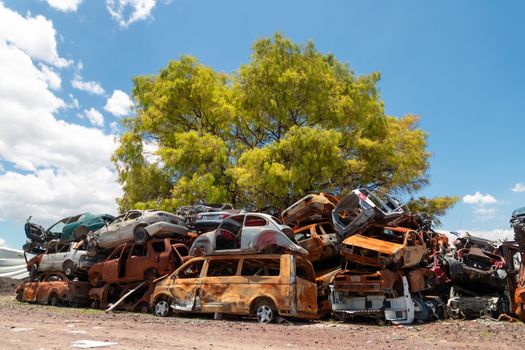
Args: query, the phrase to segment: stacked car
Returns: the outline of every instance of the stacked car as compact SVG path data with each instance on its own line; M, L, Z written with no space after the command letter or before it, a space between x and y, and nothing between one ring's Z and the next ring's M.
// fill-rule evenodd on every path
M525 321L525 279L523 231L525 226L525 210L517 209L510 220L518 241L499 243L466 234L457 234L451 245L447 235L433 231L431 218L423 214L410 212L394 197L377 189L357 188L341 199L325 193L306 195L279 214L280 218L260 212L246 212L227 205L197 205L178 208L177 214L154 210L131 210L118 216L83 214L62 219L47 229L28 221L25 226L28 239L24 249L35 256L28 260L29 281L17 288L17 300L58 305L91 305L97 308L149 312L162 317L175 313L213 314L217 319L226 314L254 317L265 324L286 317L312 319L331 316L341 320L372 318L381 322L404 324L447 317L470 318L486 315L493 317L510 313Z

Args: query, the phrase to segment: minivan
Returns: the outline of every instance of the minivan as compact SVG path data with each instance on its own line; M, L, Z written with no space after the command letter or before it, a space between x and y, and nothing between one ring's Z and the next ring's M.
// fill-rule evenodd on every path
M167 278L157 284L151 298L151 307L155 314L162 317L170 315L173 310L181 312L231 314L257 317L258 322L265 323L274 322L278 316L289 316L309 319L317 317L317 288L312 264L303 257L289 254L246 254L242 255L212 256L196 257L185 263Z

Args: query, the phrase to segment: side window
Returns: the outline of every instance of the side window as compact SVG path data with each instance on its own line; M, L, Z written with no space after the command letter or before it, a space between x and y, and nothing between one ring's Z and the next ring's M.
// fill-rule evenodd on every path
M122 222L125 216L125 214L121 215L116 218L112 221L111 220L111 224L114 224Z
M302 229L294 234L296 241L300 242L311 237L310 228L308 227L309 228Z
M67 253L69 250L70 245L64 245L57 251L60 253Z
M194 262L187 265L183 270L179 271L178 275L177 277L181 279L198 278L200 275L204 261L205 260L201 260Z
M242 226L244 216L234 216L228 218L224 220L218 230L216 237L216 250L235 249L240 248L240 242L241 238Z
M124 248L124 246L119 246L121 247L116 248L109 256L106 260L110 260L117 259L120 257L121 253Z
M151 244L153 251L157 253L161 253L165 251L165 245L164 241L159 241L161 242L155 242Z
M328 234L335 233L335 230L332 225L328 224L322 224L322 227L325 233Z
M267 220L261 217L250 215L249 214L246 218L244 226L249 227L258 227L265 226L268 224Z
M235 276L237 271L238 263L239 265L239 260L235 259L214 259L209 262L208 266L207 275L208 277L225 276Z
M189 253L188 249L184 246L178 246L175 248L181 257L185 257L189 255Z
M318 235L322 235L325 233L320 229L322 228L318 225L315 225L316 232Z
M130 257L139 257L146 256L147 254L147 249L146 245L141 244L139 245L134 245L130 253Z
M315 277L314 277L312 269L308 268L308 266L300 263L296 263L296 276L299 278L315 283Z
M137 218L141 216L141 212L135 211L131 211L133 212L129 212L126 217L125 220L132 220Z
M241 272L241 276L279 276L280 272L280 259L263 259L247 258L249 259L244 259Z

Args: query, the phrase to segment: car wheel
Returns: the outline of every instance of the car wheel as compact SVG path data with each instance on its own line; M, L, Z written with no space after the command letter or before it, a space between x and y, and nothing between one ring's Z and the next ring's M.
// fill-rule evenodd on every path
M73 275L75 270L75 267L73 262L69 260L67 260L63 265L63 270L64 272L68 277Z
M57 294L54 293L50 295L48 299L48 304L52 306L58 306L59 304L59 299Z
M134 232L134 241L139 244L142 244L146 242L149 236L147 231L146 231L144 227L137 227Z
M170 315L171 315L172 311L170 304L167 298L159 298L155 303L154 308L153 310L155 315L161 317L166 317Z
M145 302L143 302L141 303L135 307L135 312L142 313L144 314L149 313L150 309L148 304Z
M276 309L274 305L270 300L262 299L257 302L254 307L255 315L259 323L271 323L275 321L277 317L277 313Z
M95 273L90 279L90 281L93 287L100 287L102 284L102 278L100 274L99 273Z

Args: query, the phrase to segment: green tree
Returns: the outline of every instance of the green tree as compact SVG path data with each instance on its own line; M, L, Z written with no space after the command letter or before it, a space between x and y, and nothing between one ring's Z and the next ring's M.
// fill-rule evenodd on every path
M323 191L341 195L360 185L374 184L385 190L412 194L428 183L429 153L426 149L427 134L418 127L418 116L408 115L398 118L386 115L376 86L380 76L378 72L357 77L349 66L338 61L333 55L319 53L311 42L301 46L278 34L273 37L255 41L250 62L231 74L214 71L188 56L172 61L156 75L134 77L133 97L136 102L135 115L124 119L125 132L120 139L120 145L113 157L125 195L117 201L123 210L133 207L159 207L173 211L179 205L197 202L230 202L238 206L285 208L306 193ZM145 145L158 147L154 155L145 156ZM441 213L454 203L444 201Z

